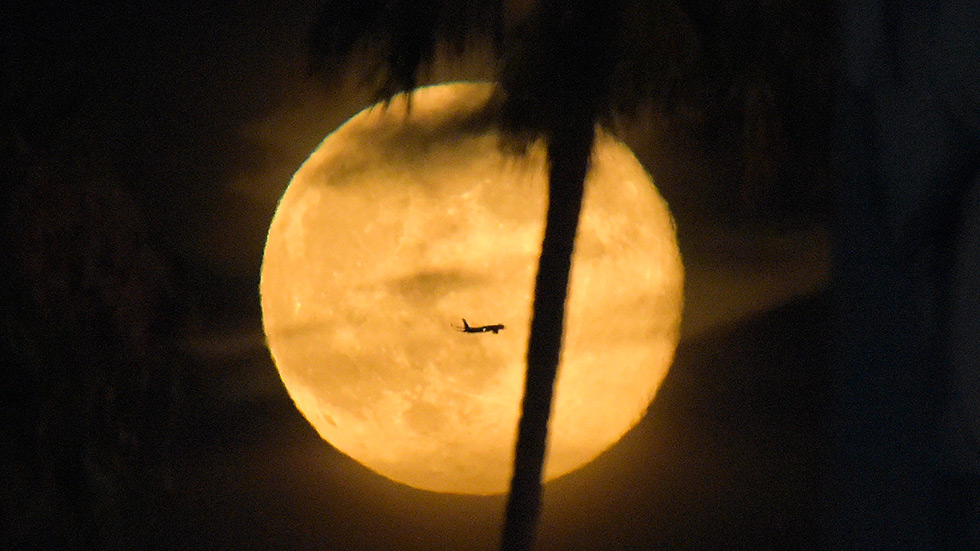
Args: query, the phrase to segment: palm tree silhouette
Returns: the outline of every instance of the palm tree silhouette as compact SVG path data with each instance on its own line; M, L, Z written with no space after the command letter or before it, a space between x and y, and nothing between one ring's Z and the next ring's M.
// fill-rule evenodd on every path
M612 83L617 69L621 7L618 2L598 3L585 0L546 0L532 17L512 30L505 29L504 1L373 0L326 5L311 31L311 58L321 67L359 51L375 54L379 96L383 99L416 86L418 71L433 61L439 43L449 44L461 52L469 41L483 39L503 62L498 86L502 127L521 140L545 139L549 166L549 195L546 226L536 279L527 361L525 389L515 451L514 469L500 548L507 550L523 550L531 547L540 506L542 468L553 389L560 354L569 271L596 122L610 111Z

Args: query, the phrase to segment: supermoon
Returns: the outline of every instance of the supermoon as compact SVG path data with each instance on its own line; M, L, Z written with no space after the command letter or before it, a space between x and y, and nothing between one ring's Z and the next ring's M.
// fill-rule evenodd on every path
M521 399L535 274L545 220L547 181L544 147L536 143L524 155L501 150L499 133L482 113L492 89L488 84L454 83L415 90L408 110L405 96L361 112L327 137L294 175L280 202L268 233L260 284L264 326L273 359L296 406L327 442L373 471L409 486L439 492L494 495L508 490ZM544 478L550 480L584 465L620 439L644 414L672 360L679 334L683 271L672 218L647 173L625 145L599 131L589 174L571 276L564 343L550 427ZM464 317L470 325L504 324L499 333L466 333L456 330Z

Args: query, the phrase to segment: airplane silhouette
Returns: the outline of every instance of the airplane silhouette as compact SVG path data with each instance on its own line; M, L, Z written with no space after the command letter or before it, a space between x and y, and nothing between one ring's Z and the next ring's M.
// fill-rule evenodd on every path
M491 332L495 334L500 333L498 332L506 327L502 324L498 324L478 326L469 326L466 320L462 319L463 323L463 327L453 326L453 327L462 332L467 333L482 333Z

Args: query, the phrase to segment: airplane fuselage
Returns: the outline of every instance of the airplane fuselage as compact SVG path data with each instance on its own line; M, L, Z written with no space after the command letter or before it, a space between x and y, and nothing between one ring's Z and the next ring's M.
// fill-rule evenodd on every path
M456 327L459 331L466 333L484 333L491 332L495 334L499 333L499 331L505 328L504 324L497 324L477 326L469 326L465 319L463 319L463 328Z

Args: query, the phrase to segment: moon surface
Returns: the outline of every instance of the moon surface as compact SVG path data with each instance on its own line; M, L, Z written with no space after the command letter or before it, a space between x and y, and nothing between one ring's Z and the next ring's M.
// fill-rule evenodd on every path
M523 155L503 150L491 119L483 115L493 87L487 84L453 83L418 89L407 104L405 95L361 112L327 137L296 173L281 200L268 233L260 286L265 333L274 361L295 404L326 441L365 466L390 479L427 491L475 494L500 494L508 489L522 392L534 280L545 220L547 183L545 149L536 143ZM672 218L647 173L625 145L599 131L589 174L571 276L564 345L551 420L545 478L550 480L586 464L618 440L642 417L669 367L678 340L682 302L683 271ZM505 324L500 333L464 333L455 329L463 317L472 325Z

